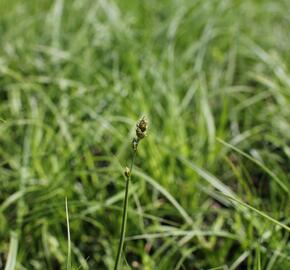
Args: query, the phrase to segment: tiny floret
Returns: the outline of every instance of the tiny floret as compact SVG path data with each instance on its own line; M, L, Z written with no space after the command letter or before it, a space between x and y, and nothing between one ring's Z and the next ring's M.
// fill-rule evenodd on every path
M140 129L142 132L146 132L148 124L148 122L144 116L143 116L139 122L138 121L137 125Z
M130 170L128 167L127 168L126 166L124 173L124 174L126 177L130 177L130 173L131 175Z
M132 147L134 151L137 151L138 143L139 143L139 139L138 139L134 137L132 141Z
M148 122L144 116L137 122L136 127L136 135L139 140L144 138L146 136L146 132L148 127Z

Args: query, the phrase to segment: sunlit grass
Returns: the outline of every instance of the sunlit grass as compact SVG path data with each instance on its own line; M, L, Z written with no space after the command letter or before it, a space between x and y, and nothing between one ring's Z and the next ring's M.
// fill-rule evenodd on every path
M289 193L290 125L290 104L289 1L219 1L215 0L181 1L73 1L36 1L0 0L0 264L1 269L40 269L98 269L113 269L117 251L125 185L123 169L130 161L128 150L137 117L144 112L150 120L150 134L139 149L130 189L123 269L290 269L289 229L290 223Z

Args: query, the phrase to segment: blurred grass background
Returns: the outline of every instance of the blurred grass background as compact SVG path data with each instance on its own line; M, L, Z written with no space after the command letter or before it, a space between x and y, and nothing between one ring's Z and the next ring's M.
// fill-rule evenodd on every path
M225 1L211 0L121 1L101 0L95 1L1 0L0 6L0 269L12 269L66 269L68 249L65 198L68 197L72 261L72 269L112 269L116 253L120 227L124 185L123 168L130 160L130 144L136 120L145 113L150 121L149 136L141 143L132 180L127 232L125 269L290 269L290 244L289 240L290 210L289 198L290 116L290 30L290 1L250 0Z

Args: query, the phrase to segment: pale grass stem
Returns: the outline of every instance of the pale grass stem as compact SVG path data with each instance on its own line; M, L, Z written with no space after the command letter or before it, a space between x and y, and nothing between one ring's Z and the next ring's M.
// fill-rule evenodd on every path
M132 172L135 160L137 153L138 146L141 139L143 139L146 135L147 127L148 123L144 117L142 117L140 121L137 123L136 128L136 136L137 137L133 138L132 144L133 154L131 161L130 168L126 167L125 170L124 174L126 179L125 194L123 206L122 222L119 242L117 254L115 262L114 270L118 270L119 269L120 261L123 249L125 236L126 232L127 216L128 206L129 192L129 188L131 180Z

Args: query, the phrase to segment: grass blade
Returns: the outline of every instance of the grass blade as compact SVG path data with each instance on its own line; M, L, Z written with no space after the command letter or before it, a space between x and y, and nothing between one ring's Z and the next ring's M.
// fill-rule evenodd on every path
M283 228L289 232L290 232L290 227L289 227L263 212L255 208L254 207L247 204L246 203L239 200L235 198L228 196L227 196L229 199L253 211L259 215L265 218L275 224L282 228Z
M17 254L18 246L18 237L16 233L14 232L11 233L10 241L10 245L7 262L5 268L5 270L14 270L16 265Z
M140 177L142 178L151 185L168 199L171 203L178 211L184 219L188 224L193 224L193 220L191 218L185 210L171 194L164 188L152 178L146 174L138 170L136 170L135 174Z
M69 219L68 206L67 199L66 197L65 202L66 215L67 229L68 244L67 259L67 270L71 270L71 245L70 230Z
M234 146L226 142L219 138L217 138L218 141L224 145L235 151L243 156L247 158L257 165L262 169L270 176L272 177L274 181L276 181L279 186L286 192L290 195L290 192L288 188L282 181L282 180L278 178L276 174L274 173L262 163L259 161L255 159L246 153L242 151Z

